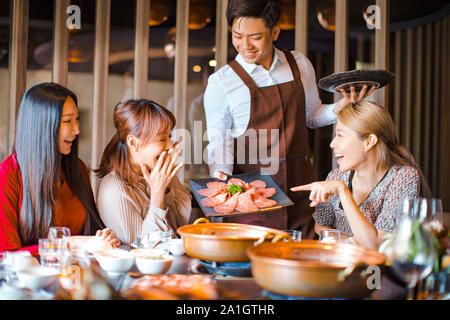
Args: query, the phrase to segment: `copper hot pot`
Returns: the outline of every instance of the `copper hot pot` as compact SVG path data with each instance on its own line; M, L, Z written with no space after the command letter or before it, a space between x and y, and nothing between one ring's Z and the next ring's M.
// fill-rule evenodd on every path
M205 218L199 218L193 224L180 227L176 232L182 237L184 246L187 254L192 257L203 260L219 262L250 262L246 252L249 247L269 240L276 241L280 239L289 237L289 234L281 230L259 226L233 223L211 223Z
M332 244L322 243L312 240L305 240L298 242L263 243L247 250L251 263L252 274L256 283L269 291L280 294L300 297L319 298L361 298L366 296L370 293L367 281L376 268L384 264L386 258L384 254L355 245L344 243L336 243Z

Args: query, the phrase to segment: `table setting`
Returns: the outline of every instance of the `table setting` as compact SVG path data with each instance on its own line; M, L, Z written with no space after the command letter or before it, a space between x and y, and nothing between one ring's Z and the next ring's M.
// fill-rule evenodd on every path
M360 299L421 299L448 300L450 284L447 241L448 231L442 230L443 226L439 201L428 199L404 199L398 217L398 229L376 250L369 250L350 242L337 230L329 229L321 230L318 241L303 239L300 230L282 230L242 224L210 222L206 217L177 229L177 239L171 232L159 231L141 235L131 245L123 244L116 248L111 247L106 241L94 236L70 236L70 230L51 229L47 238L39 240L39 256L32 256L28 251L9 251L0 253L0 300L92 300L127 299L131 300L152 299L198 299L202 300L241 299L267 300L274 299L299 300ZM375 289L368 286L374 268L378 268L381 278Z

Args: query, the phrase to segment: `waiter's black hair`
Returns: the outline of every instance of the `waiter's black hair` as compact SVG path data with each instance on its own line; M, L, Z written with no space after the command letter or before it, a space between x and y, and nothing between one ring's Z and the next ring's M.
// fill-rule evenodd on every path
M231 27L235 20L242 17L262 18L266 27L272 29L278 24L280 17L281 12L281 8L277 0L229 0L226 12L227 21L229 26Z

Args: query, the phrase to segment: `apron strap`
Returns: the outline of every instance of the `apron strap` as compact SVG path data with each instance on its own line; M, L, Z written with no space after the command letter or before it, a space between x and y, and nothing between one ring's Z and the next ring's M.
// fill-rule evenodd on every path
M244 83L249 89L256 88L258 87L251 77L245 70L235 59L227 63L235 72ZM289 50L284 49L283 51L289 64L293 77L294 81L301 81L300 72L297 64L295 59Z
M245 70L236 60L231 60L233 61L228 62L228 64L235 72L244 83L249 89L256 88L257 88L257 86L253 79L250 76Z
M285 50L282 50L286 57L293 75L294 81L301 81L300 72L296 61L292 54L289 50L283 49Z

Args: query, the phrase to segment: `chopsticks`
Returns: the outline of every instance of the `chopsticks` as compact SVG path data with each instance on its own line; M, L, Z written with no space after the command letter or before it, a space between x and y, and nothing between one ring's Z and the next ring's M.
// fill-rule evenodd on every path
M159 240L150 248L153 249L161 243L161 240Z

